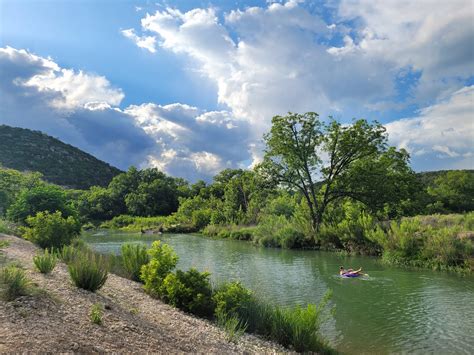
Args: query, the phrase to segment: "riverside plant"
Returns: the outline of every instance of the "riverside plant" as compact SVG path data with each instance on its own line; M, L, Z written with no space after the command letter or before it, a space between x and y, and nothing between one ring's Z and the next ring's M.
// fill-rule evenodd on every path
M216 318L218 327L222 329L226 334L226 340L235 343L239 342L238 341L245 332L247 328L247 324L239 319L237 315L228 314L222 311L221 311L216 314Z
M141 281L140 276L141 267L149 262L149 258L146 247L145 245L127 243L122 245L121 249L122 261L123 266L129 275L132 280L137 281Z
M28 295L30 288L30 282L25 273L22 269L14 265L9 266L5 267L0 270L0 294L2 299L6 301L11 301L21 296Z
M51 272L53 270L57 263L57 258L52 249L51 252L47 249L45 249L44 252L33 257L33 262L35 266L40 273L47 274Z
M106 282L108 274L108 267L103 257L89 252L80 252L68 266L68 270L71 278L75 285L79 288L94 292L101 288Z

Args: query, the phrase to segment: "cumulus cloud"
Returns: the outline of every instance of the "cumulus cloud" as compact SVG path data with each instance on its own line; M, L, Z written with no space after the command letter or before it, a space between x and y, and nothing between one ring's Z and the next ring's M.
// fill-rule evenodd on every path
M427 106L420 117L428 117L428 111L442 105L474 75L472 38L474 34L471 0L458 0L445 2L421 1L392 1L348 0L325 4L334 10L333 15L324 17L299 1L291 0L284 2L268 2L264 7L251 7L219 15L215 8L198 8L185 12L173 8L159 9L153 14L147 14L141 21L142 31L156 35L159 47L188 57L192 66L216 84L218 101L228 107L234 116L247 121L252 128L252 140L249 145L255 163L261 156L261 135L268 130L273 115L291 112L317 111L323 118L330 114L349 118L373 111L400 110L415 103L420 107ZM455 158L455 150L446 150L439 145L438 154ZM420 155L427 149L420 146L414 153ZM444 119L444 125L454 127ZM428 151L433 151L434 141Z
M138 47L143 48L147 50L152 53L156 53L156 38L152 36L139 36L136 34L134 29L125 29L127 30L122 30L121 33L127 38L131 39Z
M191 179L209 179L223 168L241 166L242 162L249 159L249 154L245 148L235 149L239 145L246 146L249 129L246 122L237 120L227 111L206 111L183 104L160 105L152 103L133 105L123 109L116 106L123 97L122 91L111 87L108 81L103 77L62 68L50 58L44 58L22 50L7 47L0 49L0 123L40 130L82 149L122 169L126 169L131 165L142 167L155 166L170 174Z
M346 35L343 47L328 49L332 54L342 56L352 53L382 58L400 68L408 67L422 74L415 92L417 100L431 101L438 96L446 96L464 86L464 80L474 75L474 67L472 63L474 56L474 47L472 43L474 32L473 3L469 0L438 1L424 0L415 1L405 0L373 1L369 0L342 0L338 8L338 14L341 20L359 20L359 25L355 28L354 35Z
M433 159L437 157L447 159L438 163L438 168L449 168L453 166L472 169L474 165L474 128L473 115L474 107L473 103L474 91L474 86L469 86L456 91L448 98L434 105L422 109L417 117L407 118L392 122L386 125L391 142L401 148L407 149L415 159ZM452 158L448 162L447 158Z
M164 106L149 103L147 104L129 106L125 112L133 117L137 123L149 136L154 138L156 145L153 154L149 156L149 163L173 175L186 176L191 179L204 178L208 179L224 168L236 167L251 159L248 150L249 125L244 121L235 119L228 111L216 111L206 112L195 107L178 103Z

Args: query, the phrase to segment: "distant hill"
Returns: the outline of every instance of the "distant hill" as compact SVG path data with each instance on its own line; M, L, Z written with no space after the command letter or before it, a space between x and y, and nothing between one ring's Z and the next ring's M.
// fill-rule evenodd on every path
M0 165L21 171L37 171L43 174L45 181L72 188L84 189L94 185L101 186L107 186L114 176L122 172L122 171L72 146L39 131L0 125Z
M437 171L431 171L421 172L417 173L417 176L424 186L432 186L434 183L435 179L441 175L443 175L449 171L453 171L451 170L441 170ZM474 170L459 170L461 171L465 171L471 174L474 174Z

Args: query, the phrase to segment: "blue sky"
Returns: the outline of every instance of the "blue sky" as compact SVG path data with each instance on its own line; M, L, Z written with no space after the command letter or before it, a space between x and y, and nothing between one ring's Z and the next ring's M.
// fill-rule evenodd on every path
M330 114L345 123L359 117L378 120L387 126L390 143L411 152L413 168L417 171L474 167L473 86L474 64L474 9L471 1L391 1L347 0L270 2L266 1L50 1L0 0L0 123L41 130L55 136L123 169L133 164L140 167L155 166L170 174L190 179L209 178L225 167L247 167L262 157L261 135L269 129L272 115L294 112L317 111L324 120Z

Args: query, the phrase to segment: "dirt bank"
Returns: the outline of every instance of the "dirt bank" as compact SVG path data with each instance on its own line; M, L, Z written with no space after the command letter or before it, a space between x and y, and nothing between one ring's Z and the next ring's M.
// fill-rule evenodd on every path
M209 322L186 314L146 295L138 283L110 274L104 287L96 293L81 290L72 285L64 263L59 263L50 275L44 275L34 271L32 259L38 248L29 242L19 238L0 234L0 241L8 241L9 245L0 250L9 260L19 262L25 269L38 290L32 296L23 296L12 302L0 301L0 352L115 352L140 353L147 352L254 353L272 353L285 351L280 346L246 334L235 344L227 342L222 331ZM96 325L90 322L89 314L91 306L99 302L105 307L102 326Z

